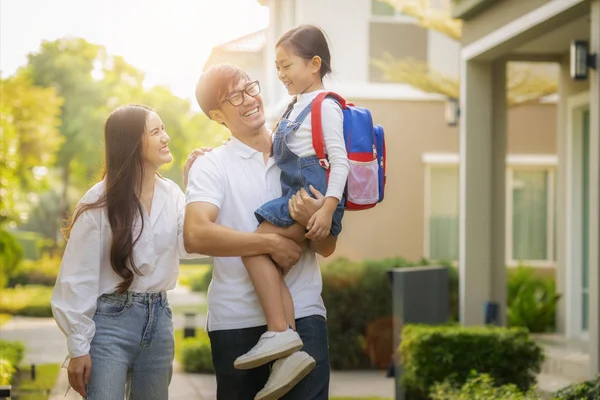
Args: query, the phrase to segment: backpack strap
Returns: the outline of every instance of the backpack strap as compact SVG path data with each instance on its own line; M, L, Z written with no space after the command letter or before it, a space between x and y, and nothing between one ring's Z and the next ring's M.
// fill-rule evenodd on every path
M312 140L315 153L321 166L326 169L327 177L329 177L329 163L326 157L325 150L322 127L322 103L325 98L330 97L337 101L343 109L346 108L346 100L339 95L333 92L322 92L316 96L312 104L311 117Z

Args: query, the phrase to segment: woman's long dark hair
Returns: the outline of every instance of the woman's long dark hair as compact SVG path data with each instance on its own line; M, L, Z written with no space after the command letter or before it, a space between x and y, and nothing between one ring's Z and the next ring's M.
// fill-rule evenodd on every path
M143 215L142 206L137 193L141 188L141 184L143 180L144 168L142 151L147 118L152 109L143 105L132 104L120 107L112 112L105 123L105 166L104 177L106 186L105 191L97 201L78 205L71 221L65 231L67 239L75 222L85 211L106 207L108 217L113 235L110 250L110 259L112 268L123 280L116 289L121 293L127 292L133 281L134 273L141 275L135 264L133 253L133 248L139 239L144 227L143 217L142 224L136 238L133 237L133 227L137 217Z

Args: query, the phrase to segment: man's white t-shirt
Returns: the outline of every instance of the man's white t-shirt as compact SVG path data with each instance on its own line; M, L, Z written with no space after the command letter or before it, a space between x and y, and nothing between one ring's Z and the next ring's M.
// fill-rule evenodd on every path
M197 202L206 202L217 206L220 210L216 223L243 232L252 232L259 226L253 211L266 202L281 196L280 171L271 157L265 165L263 154L247 146L233 137L228 143L196 159L189 172L186 199L186 204ZM264 314L249 276L240 257L215 257L213 275L208 294L208 314L207 327L209 331L249 328L267 324ZM309 250L305 250L300 260L287 275L285 279L294 301L296 319L318 314L326 318L326 311L321 297L322 285L322 278L316 254Z

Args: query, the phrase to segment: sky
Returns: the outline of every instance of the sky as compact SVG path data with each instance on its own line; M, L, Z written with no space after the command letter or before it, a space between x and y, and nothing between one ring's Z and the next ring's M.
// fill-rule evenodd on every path
M268 8L260 5L257 0L0 0L0 70L3 77L9 76L26 63L27 54L38 50L43 40L53 40L67 36L81 37L93 43L105 46L109 54L123 56L127 62L146 73L145 86L160 84L170 87L173 93L184 98L193 99L194 86L205 62L214 46L266 27L268 23Z

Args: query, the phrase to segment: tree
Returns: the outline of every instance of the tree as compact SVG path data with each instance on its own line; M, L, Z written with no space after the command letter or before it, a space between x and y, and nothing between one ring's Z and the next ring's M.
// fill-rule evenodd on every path
M421 61L410 59L397 59L387 53L381 59L373 59L372 63L381 70L385 80L408 84L425 92L442 94L454 98L459 98L460 86L457 79L445 76ZM557 79L549 72L540 68L535 68L529 63L518 63L514 62L507 65L507 102L510 106L538 100L542 97L556 93L558 89ZM417 24L427 29L432 29L444 34L452 39L460 41L462 33L462 21L451 17L449 0L443 0L441 6L435 6L431 0L382 0L391 5L401 12L414 18Z
M8 78L0 80L0 194L2 199L0 205L0 222L17 219L19 213L27 211L27 196L30 192L43 189L46 183L47 167L54 162L55 155L62 141L58 128L60 124L60 110L62 100L53 88L34 87L28 69L19 69L16 74Z
M102 123L105 116L105 102L101 86L93 79L92 72L102 67L105 52L103 47L92 44L81 38L63 38L51 42L43 41L39 52L28 55L28 67L31 72L34 84L43 87L54 87L60 96L64 98L60 131L63 141L58 151L55 165L61 170L61 218L65 216L70 208L68 195L72 181L85 182L91 180L90 172L95 170L101 164L102 146Z

